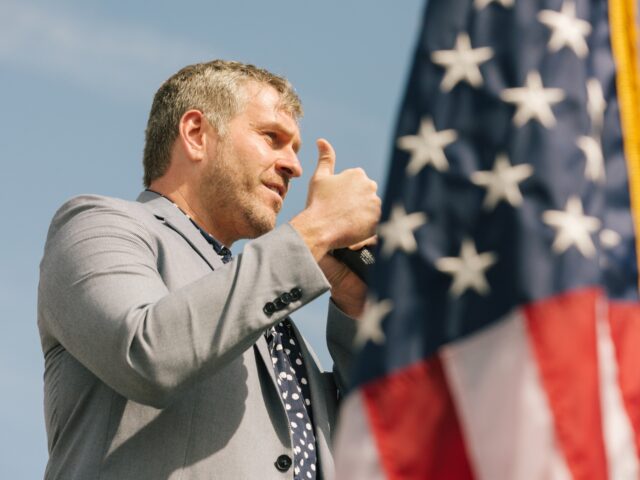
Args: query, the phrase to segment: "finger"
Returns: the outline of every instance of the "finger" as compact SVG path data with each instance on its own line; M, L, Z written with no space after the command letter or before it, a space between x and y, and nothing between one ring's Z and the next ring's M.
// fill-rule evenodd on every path
M373 246L377 244L377 235L374 235L362 241L348 247L351 250L359 250L364 247L367 246Z
M327 140L323 139L318 139L316 143L317 145L319 157L318 158L318 162L314 177L323 177L330 176L334 174L336 154L333 148Z

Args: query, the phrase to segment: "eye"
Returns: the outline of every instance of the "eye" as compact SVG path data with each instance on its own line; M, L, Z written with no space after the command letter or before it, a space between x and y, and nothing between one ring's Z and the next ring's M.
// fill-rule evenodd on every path
M270 131L266 131L268 132L264 132L264 134L268 139L270 143L274 144L277 142L278 138L278 134L276 132Z

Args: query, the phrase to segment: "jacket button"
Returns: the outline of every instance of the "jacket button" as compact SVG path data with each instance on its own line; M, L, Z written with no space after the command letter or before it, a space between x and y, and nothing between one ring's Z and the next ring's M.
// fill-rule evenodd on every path
M288 292L284 292L280 297L280 299L284 305L288 305L293 299L291 294Z
M271 302L269 302L265 304L263 308L263 311L268 317L276 311L276 306Z
M302 289L295 287L289 292L292 298L292 300L299 300L302 296Z
M286 304L284 303L280 297L279 297L275 299L273 303L274 303L276 309L279 310L280 310L286 307Z
M287 455L280 455L277 459L275 463L276 468L280 471L283 472L287 471L291 466L292 462L291 458Z

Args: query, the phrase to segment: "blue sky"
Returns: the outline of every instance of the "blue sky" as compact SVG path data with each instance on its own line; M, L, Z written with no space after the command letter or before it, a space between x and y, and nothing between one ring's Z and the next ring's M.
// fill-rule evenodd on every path
M377 182L384 184L395 119L407 75L424 1L418 0L369 2L364 0L309 2L286 0L271 2L240 0L222 2L191 0L186 8L173 1L100 2L95 0L23 1L0 0L0 155L3 183L0 199L5 207L0 253L0 372L3 384L0 400L0 479L41 479L47 457L42 407L42 356L36 324L36 294L39 263L49 222L56 209L66 198L83 193L96 193L134 199L141 189L143 134L152 95L163 80L186 64L217 58L235 59L256 64L288 77L301 95L306 113L301 125L303 146L300 157L305 170L303 178L294 182L279 221L285 222L303 208L308 180L317 159L313 140L321 136L330 139L337 152L337 170L361 165ZM326 368L331 368L323 337L326 296L298 312L294 318L310 340Z

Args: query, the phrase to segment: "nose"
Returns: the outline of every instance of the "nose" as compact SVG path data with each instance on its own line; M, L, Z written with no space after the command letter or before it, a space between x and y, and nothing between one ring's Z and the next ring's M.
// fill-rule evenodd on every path
M287 152L281 152L276 161L275 167L277 172L287 179L300 177L302 174L302 167L297 155L292 149Z

